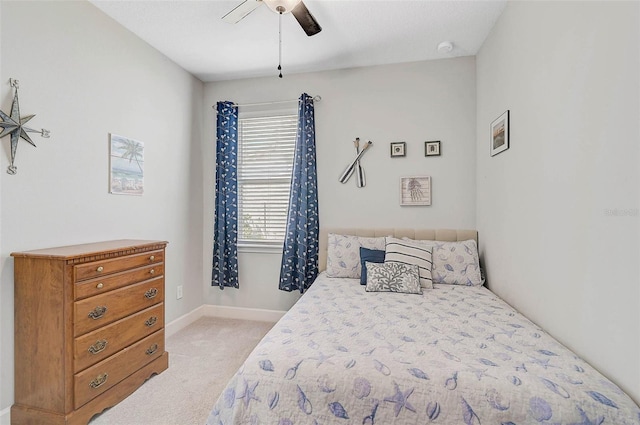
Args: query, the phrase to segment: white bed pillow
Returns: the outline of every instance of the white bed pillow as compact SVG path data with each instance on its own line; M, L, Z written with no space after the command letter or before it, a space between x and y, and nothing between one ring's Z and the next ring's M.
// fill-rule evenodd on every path
M385 250L385 263L400 263L418 266L421 286L428 289L433 288L432 281L432 248L411 241L389 237L387 236Z
M390 292L414 294L422 294L422 288L420 282L419 270L418 266L401 263L378 263L366 262L367 281L365 289L368 292Z
M385 249L385 237L362 237L350 235L343 235L328 233L328 245L326 275L331 277L355 278L359 279L361 274L360 247L370 249L381 250Z
M457 285L478 286L484 283L481 274L477 245L475 240L467 240L458 242L436 242L433 246L433 265L432 274L434 283L453 284Z

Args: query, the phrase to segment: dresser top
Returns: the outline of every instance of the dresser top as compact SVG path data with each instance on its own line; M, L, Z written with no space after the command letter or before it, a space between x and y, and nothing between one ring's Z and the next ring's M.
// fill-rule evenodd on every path
M27 251L23 252L13 252L10 256L17 257L32 257L58 259L66 260L75 258L101 254L113 253L121 251L138 250L144 251L147 250L164 248L168 242L166 241L144 240L125 239L121 240L116 240L66 246Z

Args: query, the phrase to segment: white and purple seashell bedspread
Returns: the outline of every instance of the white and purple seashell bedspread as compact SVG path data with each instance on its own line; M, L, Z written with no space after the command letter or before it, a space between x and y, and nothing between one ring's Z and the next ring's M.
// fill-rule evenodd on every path
M308 291L260 342L220 396L207 421L208 425L257 424L267 425L388 424L587 424L640 425L640 408L614 384L484 287L438 285L420 295L389 293L369 293L354 279L327 278L322 274Z

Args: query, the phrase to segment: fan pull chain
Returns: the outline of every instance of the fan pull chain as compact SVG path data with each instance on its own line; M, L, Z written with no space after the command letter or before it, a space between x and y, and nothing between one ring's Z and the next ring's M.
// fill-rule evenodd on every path
M282 69L281 65L282 53L282 28L281 24L282 20L282 11L280 11L279 16L279 65L278 63L279 78L283 77L281 70Z

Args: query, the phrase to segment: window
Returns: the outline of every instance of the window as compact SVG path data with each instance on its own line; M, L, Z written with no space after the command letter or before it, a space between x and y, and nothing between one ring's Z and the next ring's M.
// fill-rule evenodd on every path
M277 116L239 118L238 136L239 140L238 163L238 207L239 217L238 242L240 246L274 246L281 247L284 240L289 200L290 186L297 128L297 115L281 115Z

